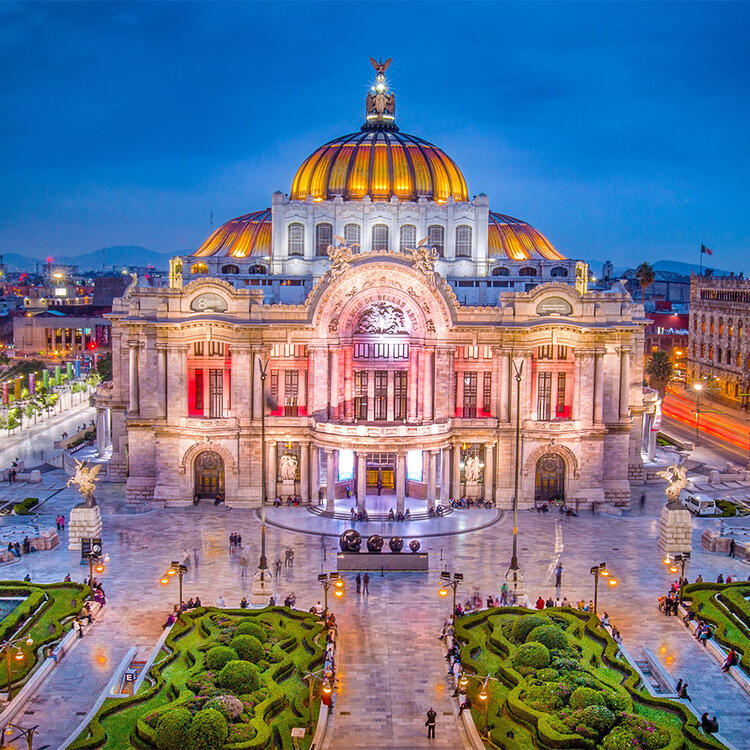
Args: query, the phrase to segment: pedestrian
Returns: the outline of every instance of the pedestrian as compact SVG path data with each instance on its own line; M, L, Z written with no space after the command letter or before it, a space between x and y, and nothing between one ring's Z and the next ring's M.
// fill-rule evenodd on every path
M61 528L63 532L65 529L65 517L62 513L60 516L60 517Z
M435 731L437 714L431 706L426 715L427 719L425 725L428 730L427 737L435 739Z
M356 580L356 593L359 594L361 593L361 583L362 585L361 575L358 573L355 580Z
M61 531L60 518L59 513L56 517L56 523L57 531Z
M365 573L365 574L363 578L363 593L369 596L369 583L370 579L368 573Z
M733 537L730 541L729 546L729 556L733 558L735 557L736 541Z
M225 608L225 602L222 596L220 594L217 599L217 605L215 605L219 608Z
M240 570L241 578L247 578L247 569L248 565L247 560L243 554L240 559Z
M724 578L722 573L719 573L716 580L717 583L722 584L724 583Z
M183 551L182 562L182 566L183 564L186 568L189 567L190 559L190 554L186 548Z
M556 586L558 589L561 585L561 578L563 570L562 562L558 562L555 570L556 582Z
M194 566L196 570L197 571L199 564L199 555L198 550L197 548L193 550L193 560Z
M282 565L282 562L280 557L279 556L275 562L275 577L278 578L280 574Z

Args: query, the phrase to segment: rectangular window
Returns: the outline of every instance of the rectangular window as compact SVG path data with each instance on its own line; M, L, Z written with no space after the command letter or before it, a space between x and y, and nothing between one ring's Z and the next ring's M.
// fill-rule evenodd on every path
M270 378L270 396L272 404L270 408L273 411L278 408L279 396L279 377L278 370L272 370Z
M209 407L209 418L221 418L224 416L223 411L223 376L224 374L222 369L209 369L209 396L210 400Z
M405 420L407 416L407 384L408 373L404 370L394 371L394 420Z
M354 351L353 355L355 359L365 359L369 357L369 345L365 343L358 343L354 345Z
M203 346L203 342L193 342L193 356L198 357L203 356L204 347Z
M565 413L565 401L566 379L566 373L558 373L557 382L556 412L556 416L567 416Z
M404 359L408 358L409 354L409 348L408 344L394 344L392 347L392 359Z
M474 359L478 359L479 355L479 346L463 346L463 357L465 360Z
M368 418L368 370L354 371L354 415L356 420L366 421Z
M387 420L387 404L388 382L388 372L380 370L374 372L374 420Z
M485 414L490 414L491 410L491 373L485 372L483 376L483 396L482 409Z
M204 387L203 370L195 370L195 410L201 412L204 410Z
M551 417L551 393L552 373L546 372L538 373L538 406L537 410L538 416L538 420L545 421L549 421Z
M224 345L222 342L210 341L208 344L208 352L209 356L224 356Z
M389 345L382 343L377 343L373 345L374 357L379 359L388 358L389 354Z
M476 418L477 404L477 372L474 371L470 372L468 371L463 373L463 418Z
M567 358L567 351L568 347L563 345L558 345L557 349L558 353L558 356L557 354L559 360L566 360Z
M553 359L553 345L543 345L538 347L538 360Z
M284 405L284 414L287 416L298 416L299 372L296 370L285 370L284 374L285 378Z

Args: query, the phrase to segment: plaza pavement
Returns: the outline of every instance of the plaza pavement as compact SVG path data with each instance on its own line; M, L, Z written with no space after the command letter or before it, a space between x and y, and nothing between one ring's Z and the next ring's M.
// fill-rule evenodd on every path
M339 689L331 748L375 746L394 749L426 746L424 715L431 704L438 713L438 736L432 747L462 747L462 732L453 718L438 633L449 609L437 593L440 567L464 573L463 600L476 585L483 594L497 593L508 565L511 534L509 513L495 524L476 531L421 539L431 558L431 573L372 575L369 597L356 596L353 576L348 575L345 597L334 606L340 628ZM239 555L229 555L228 534L240 531L251 570L258 557L259 526L256 511L208 507L154 510L139 515L127 511L122 484L99 484L98 497L104 512L104 547L112 559L102 579L109 601L101 620L64 660L17 719L22 725L40 724L39 743L57 748L91 706L130 645L149 646L157 641L165 616L177 599L176 581L163 588L158 581L170 561L181 557L185 549L199 557L185 578L185 599L199 593L204 603L214 604L220 594L231 607L249 592L250 580L240 578ZM687 679L695 708L718 714L722 734L738 748L750 748L750 706L744 694L676 620L659 614L656 601L673 579L657 546L658 518L663 502L663 487L649 486L645 508L639 508L640 487L634 490L635 508L624 515L582 515L562 523L555 514L519 513L519 556L531 597L554 595L554 567L559 559L564 567L561 594L572 600L593 598L591 565L605 560L621 584L601 591L600 604L623 634L626 646L638 656L640 646L650 646L673 677ZM323 597L316 576L335 567L335 539L268 526L267 545L269 565L290 545L296 552L294 568L283 569L276 588L279 601L294 590L300 608L307 609ZM35 581L59 581L69 570L77 581L88 573L63 543L58 549L27 556L5 566L1 577L19 579L29 572ZM701 572L705 580L714 580L719 572L747 579L750 568L739 561L705 552L700 547L700 531L717 520L694 519L693 559L687 572L691 581ZM40 519L52 525L57 512L68 512L77 499L72 489L63 489L40 507ZM43 499L66 483L61 470L44 474ZM28 494L24 485L0 485L0 496ZM292 522L312 517L304 508L286 509ZM17 522L17 518L3 517L3 527Z

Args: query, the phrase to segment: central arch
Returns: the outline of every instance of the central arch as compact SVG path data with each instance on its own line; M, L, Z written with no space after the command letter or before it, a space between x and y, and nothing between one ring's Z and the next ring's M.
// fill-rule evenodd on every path
M214 498L219 494L225 495L225 473L224 460L216 451L206 450L198 454L194 463L194 496L201 498Z
M537 503L555 500L561 500L565 498L565 461L558 453L545 453L536 461L534 498Z

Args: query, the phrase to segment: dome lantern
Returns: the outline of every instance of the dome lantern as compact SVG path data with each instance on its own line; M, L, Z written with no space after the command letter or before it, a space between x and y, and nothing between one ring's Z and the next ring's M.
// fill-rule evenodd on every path
M385 74L391 63L392 57L383 62L370 57L370 61L376 72L376 82L367 95L366 102L366 120L361 129L363 131L367 130L380 129L398 131L395 121L395 94L389 90Z

